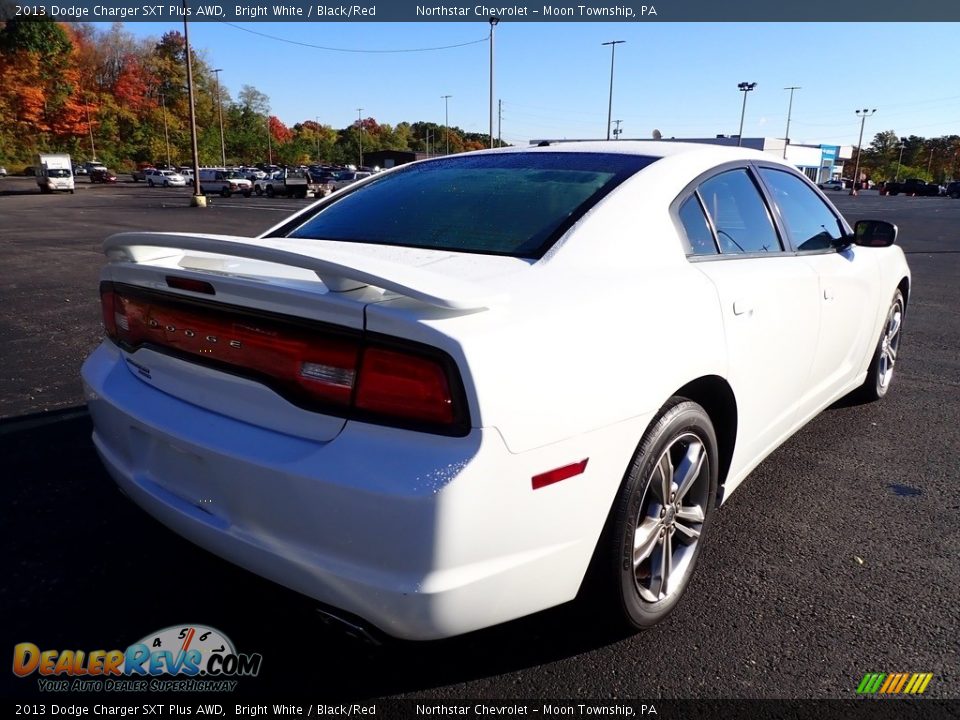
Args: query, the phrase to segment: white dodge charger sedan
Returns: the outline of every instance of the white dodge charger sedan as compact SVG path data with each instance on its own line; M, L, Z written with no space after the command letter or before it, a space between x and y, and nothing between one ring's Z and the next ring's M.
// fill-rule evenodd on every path
M181 535L234 563L314 598L326 611L356 625L406 639L436 639L490 626L588 595L629 628L649 627L669 614L685 590L710 527L712 513L763 459L820 411L851 391L878 400L890 387L911 285L894 226L879 219L848 225L812 182L768 153L693 144L619 141L483 151L410 164L373 176L306 208L257 238L201 234L134 232L109 237L100 289L106 337L81 370L95 427L93 440L111 476L137 504Z

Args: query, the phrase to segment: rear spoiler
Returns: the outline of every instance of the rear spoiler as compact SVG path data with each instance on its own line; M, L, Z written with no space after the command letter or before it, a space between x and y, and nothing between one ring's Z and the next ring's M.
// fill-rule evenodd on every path
M234 236L185 233L130 232L112 235L104 241L104 252L112 262L146 263L194 251L261 261L313 271L331 292L346 292L370 285L437 307L458 310L476 310L488 308L497 298L486 289L470 281L451 278L439 272L356 253L331 250L308 240L280 238L253 238Z

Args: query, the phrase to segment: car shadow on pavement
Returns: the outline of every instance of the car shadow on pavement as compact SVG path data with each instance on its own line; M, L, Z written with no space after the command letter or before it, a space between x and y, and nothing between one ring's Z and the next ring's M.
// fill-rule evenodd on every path
M596 627L576 602L494 628L443 641L422 643L390 641L378 646L361 642L326 624L312 600L247 572L187 542L143 512L120 493L100 463L91 441L92 423L84 408L0 420L0 455L4 460L4 482L0 484L0 503L7 509L6 538L0 575L0 614L17 618L16 636L5 638L8 644L27 641L50 647L122 649L157 630L179 624L204 624L218 629L232 639L238 651L263 655L261 675L241 681L236 695L311 692L319 696L363 699L408 693L508 673L561 660L619 640L617 636ZM7 674L0 689L33 694L37 686ZM520 673L514 682L518 697L524 693ZM656 644L657 629L642 636Z

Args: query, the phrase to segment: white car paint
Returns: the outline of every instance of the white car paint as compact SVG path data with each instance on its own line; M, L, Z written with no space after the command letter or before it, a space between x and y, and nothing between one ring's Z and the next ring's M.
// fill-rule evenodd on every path
M111 475L137 503L179 533L225 558L402 638L430 639L465 633L574 599L636 447L664 402L694 380L715 377L727 382L736 400L737 434L719 499L724 500L758 463L818 412L864 382L893 292L911 278L901 249L852 246L836 252L688 259L671 206L698 177L725 163L758 162L788 168L766 154L734 148L620 141L490 152L611 152L662 157L628 179L584 215L538 260L417 248L263 236L257 239L194 234L130 233L108 239L102 279L189 299L250 308L415 342L446 352L460 372L470 427L453 437L318 413L296 407L262 383L144 347L129 353L107 339L84 364L83 380L95 427L94 442ZM582 473L539 490L531 489L531 477L589 459ZM170 273L215 285L216 297L167 286ZM336 194L297 213L304 218L345 194Z

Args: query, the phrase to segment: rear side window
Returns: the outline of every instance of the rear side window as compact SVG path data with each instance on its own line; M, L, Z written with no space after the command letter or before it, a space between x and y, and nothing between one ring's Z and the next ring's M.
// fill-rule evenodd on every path
M782 247L766 205L757 187L746 169L735 169L710 178L700 185L698 191L714 224L721 253L727 254L779 252Z
M787 231L796 249L803 251L833 248L844 234L839 220L829 209L815 192L802 180L787 172L768 168L761 168L760 174L771 193Z
M541 256L566 229L620 182L656 160L645 156L567 152L527 152L452 157L413 165L390 172L323 207L305 223L289 232L290 237L395 245L536 258Z
M696 196L691 196L681 205L678 214L685 231L687 243L687 254L694 255L710 255L719 253L706 217Z

